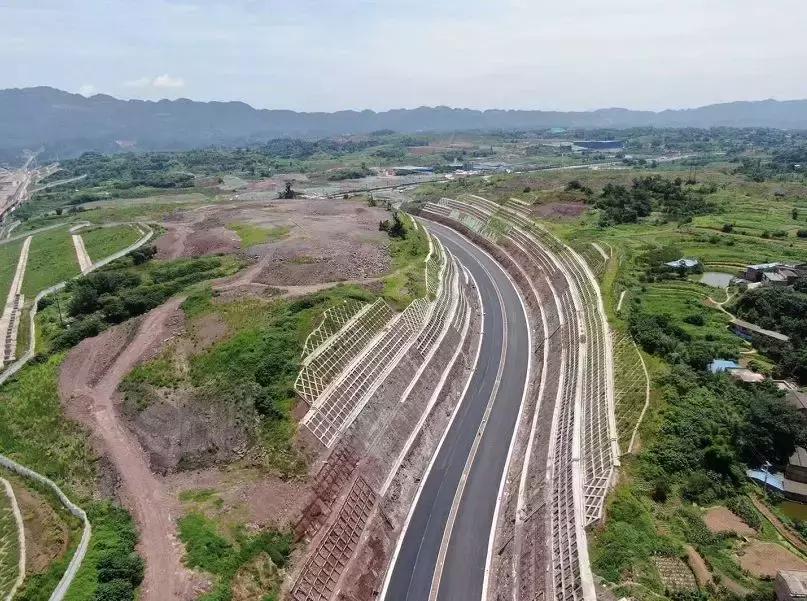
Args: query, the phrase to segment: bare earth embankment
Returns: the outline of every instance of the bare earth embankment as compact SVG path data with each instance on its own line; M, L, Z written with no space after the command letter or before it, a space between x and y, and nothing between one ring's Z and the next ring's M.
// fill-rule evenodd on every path
M148 313L139 323L125 324L79 344L69 355L62 368L59 385L60 395L69 415L85 423L93 432L94 442L111 461L120 476L122 502L133 514L140 528L139 550L147 562L140 600L147 601L187 600L194 598L194 576L181 564L182 550L177 537L176 519L180 514L175 500L168 494L165 482L151 471L148 458L133 433L126 426L115 407L114 394L121 380L137 363L152 356L182 320L178 298Z

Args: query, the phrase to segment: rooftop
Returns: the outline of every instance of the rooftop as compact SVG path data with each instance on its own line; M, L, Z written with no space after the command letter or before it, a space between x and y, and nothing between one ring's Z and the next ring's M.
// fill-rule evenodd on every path
M807 393L799 391L792 390L787 392L785 398L791 405L800 410L807 410Z
M729 369L731 376L744 382L753 383L761 382L765 380L765 375L745 368L740 368L738 369Z
M789 460L789 464L792 465L803 468L807 467L807 451L802 447L796 447L795 451Z
M732 324L755 333L779 340L785 342L789 342L789 337L781 333L765 329L752 323L742 320L734 318L731 322Z
M723 372L728 370L735 369L739 368L739 364L732 360L714 359L709 366L709 371L714 374Z
M674 261L667 262L666 265L672 267L682 267L691 268L699 265L699 261L696 259L682 258Z
M807 572L803 571L783 570L778 572L778 577L785 585L791 597L803 597L807 596Z

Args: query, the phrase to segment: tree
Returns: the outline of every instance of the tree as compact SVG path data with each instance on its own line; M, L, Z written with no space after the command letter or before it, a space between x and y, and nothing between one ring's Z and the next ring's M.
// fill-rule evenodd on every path
M296 192L292 188L292 181L285 181L285 188L279 195L279 199L292 199L296 197Z

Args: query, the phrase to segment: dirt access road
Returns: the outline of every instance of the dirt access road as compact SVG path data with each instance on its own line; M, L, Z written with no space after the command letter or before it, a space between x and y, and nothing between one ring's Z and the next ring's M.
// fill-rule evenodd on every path
M152 354L156 348L171 335L171 322L178 319L180 299L174 299L147 314L131 340L114 340L98 337L84 341L71 352L62 369L59 385L60 394L70 413L79 412L81 420L89 426L100 444L101 450L113 463L122 481L122 501L132 512L139 526L140 536L139 549L146 562L145 576L141 590L140 601L186 601L194 598L194 575L181 564L182 553L174 519L180 512L172 499L163 480L151 472L148 458L134 435L119 416L113 398L120 381L136 364ZM115 358L114 351L123 349ZM113 343L104 345L101 340Z

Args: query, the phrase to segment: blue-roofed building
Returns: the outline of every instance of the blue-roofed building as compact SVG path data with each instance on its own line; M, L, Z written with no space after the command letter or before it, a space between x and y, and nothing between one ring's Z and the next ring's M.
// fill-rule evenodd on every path
M709 366L709 371L714 374L722 373L731 370L740 368L739 364L732 360L714 359Z
M785 478L783 474L774 472L774 474L764 469L754 470L749 468L746 472L747 477L753 480L767 488L771 488L781 492L785 492L785 487L784 482Z

